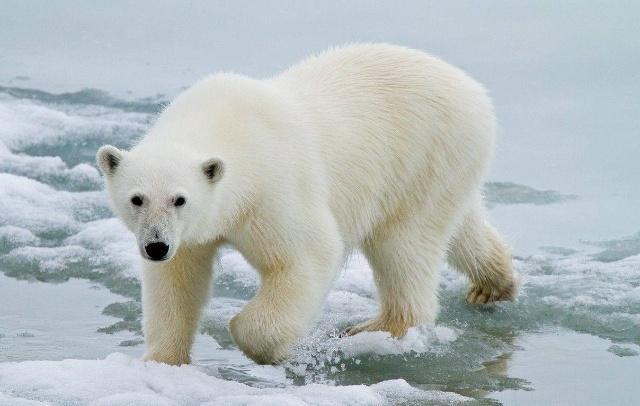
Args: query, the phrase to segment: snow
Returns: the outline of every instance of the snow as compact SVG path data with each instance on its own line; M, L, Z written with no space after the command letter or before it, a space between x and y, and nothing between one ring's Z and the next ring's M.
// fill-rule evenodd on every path
M468 399L456 394L417 390L402 380L391 380L368 386L362 385L336 386L313 384L300 387L276 388L257 388L205 374L196 367L190 365L177 367L153 362L144 362L120 353L114 353L101 360L80 360L11 362L0 364L0 386L6 394L0 401L39 401L71 404L114 405L240 405L252 404L273 405L334 405L338 404L371 405L380 404L391 398L418 401L439 401L451 403L463 402Z

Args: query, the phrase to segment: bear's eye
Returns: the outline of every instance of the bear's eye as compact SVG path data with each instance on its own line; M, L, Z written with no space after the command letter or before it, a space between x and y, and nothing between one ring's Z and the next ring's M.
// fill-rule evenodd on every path
M183 206L186 202L185 198L181 196L177 198L176 197L174 204L174 206L178 207Z
M140 206L143 204L143 200L142 197L138 196L133 196L131 199L131 203L136 206Z

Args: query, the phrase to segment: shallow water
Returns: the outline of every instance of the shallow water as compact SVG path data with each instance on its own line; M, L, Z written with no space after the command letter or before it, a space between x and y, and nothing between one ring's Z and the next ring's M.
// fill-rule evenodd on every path
M139 352L135 349L120 347L119 343L136 338L131 333L103 334L97 331L105 326L118 321L117 318L102 314L103 309L110 304L126 299L101 286L89 283L85 280L72 279L65 283L56 284L33 281L17 280L0 274L0 295L2 299L0 313L0 361L17 361L47 359L52 360L59 360L67 358L102 358L113 352L119 351L135 355Z
M631 404L640 394L636 381L640 370L640 207L637 123L640 106L627 105L627 91L614 101L621 77L637 71L638 58L619 59L639 48L626 16L634 13L614 8L601 23L632 39L618 43L619 51L610 54L601 37L590 38L597 55L579 47L585 38L564 33L560 26L588 32L580 23L562 17L578 12L585 20L599 14L597 9L568 10L545 3L516 14L503 3L486 10L517 20L513 24L484 26L481 38L503 41L500 53L484 47L484 58L476 57L480 39L460 42L448 19L436 20L428 27L406 10L393 17L404 23L375 33L370 27L355 27L361 39L386 39L433 50L451 60L458 61L493 90L502 128L495 166L485 190L492 220L513 245L515 267L524 281L518 302L473 308L464 302L465 279L443 268L440 317L435 325L412 329L403 340L394 340L384 333L367 333L345 339L336 336L344 327L374 315L376 308L374 285L366 261L356 252L334 285L314 330L298 344L294 357L282 366L258 366L243 356L231 340L226 324L257 290L257 275L237 252L226 248L215 268L215 293L206 310L194 348L194 367L177 368L138 362L141 355L139 258L131 236L110 212L93 159L96 149L105 142L126 148L142 135L168 98L215 66L266 75L310 50L354 39L349 33L315 28L322 41L307 45L308 38L283 38L259 17L265 10L242 11L266 33L259 51L246 44L251 60L217 42L210 45L220 56L216 59L184 45L203 33L226 39L234 27L204 25L196 9L178 12L193 17L193 29L183 25L185 38L167 39L165 30L138 31L130 26L133 13L118 19L122 34L100 25L100 14L117 15L117 7L81 12L65 1L58 9L45 2L35 12L18 3L6 3L11 18L0 30L0 45L7 49L0 64L0 404L14 404L20 400L72 404L200 404L239 404L272 402L282 404L423 404L455 404L465 401L487 404ZM313 13L327 27L338 27L333 17L348 18L356 10L329 4L326 11L300 5L276 18L289 29L307 24L295 12ZM606 78L607 86L590 86L568 74L576 68L562 56L565 49L573 49L575 59L592 61L588 79L612 64L620 74ZM59 55L36 51L50 40L44 22L66 13L76 16L65 29L49 27L63 40ZM168 62L157 43L142 51L127 35L147 43L156 34L177 56ZM455 5L438 7L442 16L454 11L472 28L478 17ZM370 17L382 23L389 10L380 4L372 7ZM217 10L202 5L203 17L215 11L227 17L238 10L228 6ZM551 34L528 35L541 25L540 15ZM548 75L539 87L532 83L542 69ZM612 105L628 115L594 114L597 110L611 113ZM160 21L172 17L150 6ZM27 34L23 31L23 20L35 24ZM429 42L415 36L431 29ZM523 33L522 42L514 42L511 32ZM546 71L557 61L561 73ZM78 90L87 85L105 90ZM99 27L87 31L87 20ZM112 36L97 36L106 29ZM99 70L107 63L110 73Z

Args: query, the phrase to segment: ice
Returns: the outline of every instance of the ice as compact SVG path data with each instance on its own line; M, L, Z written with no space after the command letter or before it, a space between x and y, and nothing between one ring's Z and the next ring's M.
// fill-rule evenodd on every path
M86 192L82 194L73 194L62 191L57 191L49 186L28 178L4 173L0 173L0 194L4 196L0 201L0 225L10 225L28 229L36 235L57 233L62 234L68 234L80 228L80 221L96 213L100 205L99 192ZM95 209L92 213L87 213L92 205Z
M43 402L32 400L26 399L22 399L6 395L0 392L0 405L13 406L48 406L52 404L48 402Z
M545 253L563 256L567 256L578 253L579 252L578 250L569 248L553 246L543 246L538 248Z
M445 344L454 341L457 337L455 330L447 327L439 326L433 327L425 326L410 329L405 337L399 340L395 339L387 332L366 332L337 341L338 347L346 358L352 358L359 355L368 354L388 355L417 354L428 352L434 347L434 343Z
M105 107L115 103L89 104L78 104L82 100L97 102L100 98L76 97L72 94L56 96L41 92L17 92L0 86L0 172L43 182L58 189L77 191L96 190L102 185L99 173L92 164L96 149L108 137L110 142L125 146L129 144L147 128L151 115L146 113L131 112ZM25 182L23 189L34 188L33 183ZM4 189L0 193L13 194L14 190ZM42 104L42 99L55 103L48 105ZM15 98L10 94L17 94L23 98Z
M35 278L41 280L62 281L72 277L84 278L101 283L116 292L134 298L139 298L140 260L133 237L117 219L109 218L82 223L70 222L77 231L66 238L55 240L56 246L43 246L40 239L27 239L29 230L22 231L24 238L5 254L0 256L0 264L7 268L7 273L20 278Z
M86 223L80 232L67 238L64 243L71 246L77 245L89 250L93 253L92 257L87 259L92 267L103 267L121 270L124 276L139 278L140 272L140 259L135 240L133 236L118 219L112 218L108 218Z
M491 206L497 204L529 204L542 205L562 202L577 199L578 196L570 194L563 194L553 190L538 190L528 186L510 182L487 182L484 191L487 205Z
M18 99L22 99L35 100L42 103L60 106L66 105L83 107L90 106L98 106L127 112L150 113L158 113L166 102L158 99L158 97L135 101L119 99L102 90L89 88L78 91L55 94L35 89L0 86L0 92Z
M218 263L216 277L216 290L221 292L225 291L227 296L243 298L250 298L255 292L259 283L259 276L247 263L240 253L229 249L223 249Z
M0 226L0 246L5 250L10 249L16 246L19 246L31 244L37 244L39 240L30 230L24 228L18 227L11 225L7 225L3 226Z
M5 147L0 142L0 171L17 175L25 176L39 181L57 185L66 184L67 188L75 190L86 190L94 188L101 185L101 181L100 176L96 168L85 163L81 163L71 168L59 157L37 157L21 154L13 154Z
M0 364L0 386L11 400L32 400L74 404L121 405L190 405L202 404L221 405L243 405L251 403L297 405L324 405L347 404L376 405L391 399L452 404L464 402L468 399L457 394L418 390L401 380L386 381L373 385L334 386L315 384L299 387L261 389L207 375L194 366L175 367L152 362L146 363L120 353L114 353L101 360L80 360L12 362Z
M81 152L76 149L107 138L115 142L129 144L148 127L151 118L150 114L125 111L93 104L80 104L66 103L45 105L33 99L17 98L8 95L0 90L0 121L3 125L0 129L0 141L12 151L23 151L37 146L50 147L75 144L76 148L75 153ZM63 97L60 101L65 102Z
M334 290L358 293L363 296L368 297L373 297L375 290L374 280L367 261L365 257L356 253L349 256L349 257L344 265L344 269L340 272L337 279L334 284Z
M636 255L640 255L640 231L631 236L625 237L625 238L594 242L585 241L586 244L602 248L604 249L600 252L594 254L594 259L603 262L614 262Z
M636 346L636 348L629 346L612 345L606 350L620 357L623 357L636 356L640 355L640 350L639 352L640 347Z

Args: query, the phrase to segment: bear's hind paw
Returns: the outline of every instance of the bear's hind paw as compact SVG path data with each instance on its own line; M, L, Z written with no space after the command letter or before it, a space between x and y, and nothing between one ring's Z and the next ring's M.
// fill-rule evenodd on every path
M467 302L471 304L487 304L499 301L514 301L518 292L518 283L514 281L511 283L502 287L472 285L466 295Z
M352 336L365 331L385 331L390 333L395 338L399 338L403 337L411 326L407 323L403 321L390 320L378 318L375 318L347 328L339 335L342 337Z

